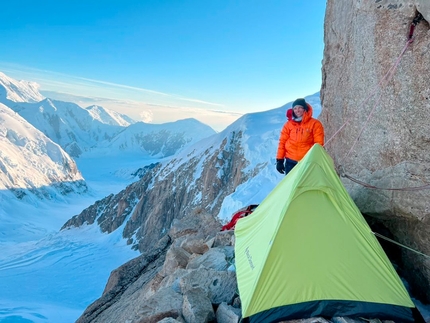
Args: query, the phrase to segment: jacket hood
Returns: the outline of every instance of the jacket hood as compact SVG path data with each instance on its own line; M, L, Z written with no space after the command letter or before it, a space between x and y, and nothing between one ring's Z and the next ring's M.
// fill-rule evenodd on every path
M311 119L312 119L313 114L313 110L312 106L308 103L307 104L308 110L304 112L302 119L301 123L302 122L304 123L310 120ZM300 123L300 122L295 121L295 122ZM294 121L293 118L292 121Z

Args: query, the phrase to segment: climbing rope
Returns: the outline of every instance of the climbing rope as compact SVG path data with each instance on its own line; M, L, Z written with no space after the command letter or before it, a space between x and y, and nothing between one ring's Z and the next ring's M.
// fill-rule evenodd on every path
M423 20L424 18L421 13L417 13L416 17L413 20L411 24L409 33L407 41L399 56L395 62L374 89L365 99L360 105L361 106L365 104L370 98L374 96L378 89L386 85L392 78L399 64L401 59L409 46L415 39L414 35L414 31L417 24ZM324 145L325 146L348 124L351 119L350 117L335 133L335 134L326 141ZM372 113L376 106L376 104L372 112ZM384 81L386 81L385 83L384 85ZM360 134L361 136L361 131Z
M400 63L401 59L412 41L408 40L402 51L397 59L393 65L386 74L383 79L379 82L378 87L383 88L390 82L394 75L394 73L397 69ZM355 145L358 141L377 107L379 102L381 98L381 91L377 100L375 103L373 108L370 113L369 113L367 118L357 137L347 154L346 154L344 158L347 159L351 152L352 152Z
M359 106L363 105L375 95L379 89L381 90L377 99L372 109L368 115L366 120L361 128L359 133L349 150L344 157L344 161L348 158L352 152L356 144L359 140L363 132L377 107L382 95L382 90L392 79L397 69L404 54L410 45L415 40L414 31L417 24L424 19L421 13L417 13L416 17L412 21L407 41L400 54L394 63L390 68L371 93L365 99ZM430 189L430 184L428 184L416 187L394 188L383 188L374 186L356 179L346 174L343 170L342 165L340 165L338 173L343 177L345 177L367 188L383 190L402 191L412 191L426 189ZM333 135L324 145L325 146L348 124L352 118L351 116Z
M416 191L426 189L430 189L430 184L426 184L421 186L412 187L396 188L387 188L379 187L372 185L368 184L364 182L354 178L342 172L340 176L347 178L352 181L365 187L371 189L383 190L396 191Z
M365 98L363 102L361 102L359 106L362 106L376 94L379 89L385 87L393 77L396 70L399 64L401 59L406 51L408 47L413 41L408 40L394 64L390 68L371 93ZM349 123L352 118L350 117L335 133L335 134L326 141L324 145L325 146L339 133L341 129L342 129ZM376 103L374 107L369 115L371 116L377 105ZM368 116L365 126L370 118ZM356 141L360 138L358 137L352 146L354 146ZM364 128L364 126L361 131L359 136L360 136ZM349 151L346 156L349 155Z
M393 240L380 234L375 232L370 232L372 233L376 236L381 238L392 243L393 243L406 249L416 253L427 258L430 258L430 256L421 252L411 248L407 246Z
M385 87L389 82L392 78L399 64L401 59L406 51L408 47L412 42L414 40L408 40L406 44L402 50L399 56L394 63L380 81L375 87L373 91L360 103L360 106L363 106L368 101L377 93L378 89ZM348 124L352 118L351 116L335 133L335 134L326 141L324 145L325 146ZM378 101L370 114L371 115L375 109L379 100ZM366 119L368 120L371 118L369 117ZM358 141L359 137L358 137L356 141ZM359 136L361 136L361 131ZM349 151L348 154L346 155L349 155ZM355 146L355 141L354 144Z

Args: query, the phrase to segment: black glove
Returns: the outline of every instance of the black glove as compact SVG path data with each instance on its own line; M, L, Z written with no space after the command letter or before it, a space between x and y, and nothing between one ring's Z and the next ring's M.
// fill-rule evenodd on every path
M276 162L277 160L276 168L279 173L284 174L285 172L284 159L277 159Z

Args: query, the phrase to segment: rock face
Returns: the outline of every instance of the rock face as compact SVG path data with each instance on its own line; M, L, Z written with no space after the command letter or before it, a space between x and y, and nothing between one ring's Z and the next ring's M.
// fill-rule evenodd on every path
M426 0L396 1L383 0L363 1L355 0L346 2L329 0L327 4L324 31L325 44L323 64L323 82L321 91L322 111L320 118L326 129L326 148L334 160L340 174L348 176L343 181L352 198L363 213L372 217L390 231L392 239L430 256L430 134L429 130L430 110L430 33L429 29L430 13L430 2ZM401 258L401 274L410 282L413 292L430 303L430 259L402 247ZM407 43L412 21L419 12L424 18L415 26L413 42ZM350 179L356 179L364 183L358 184ZM367 184L377 187L372 189Z

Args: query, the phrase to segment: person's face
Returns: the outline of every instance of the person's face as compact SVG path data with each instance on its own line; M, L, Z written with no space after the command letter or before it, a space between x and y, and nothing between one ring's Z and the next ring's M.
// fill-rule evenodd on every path
M299 118L303 116L305 110L304 107L300 106L295 106L293 109L295 115Z

